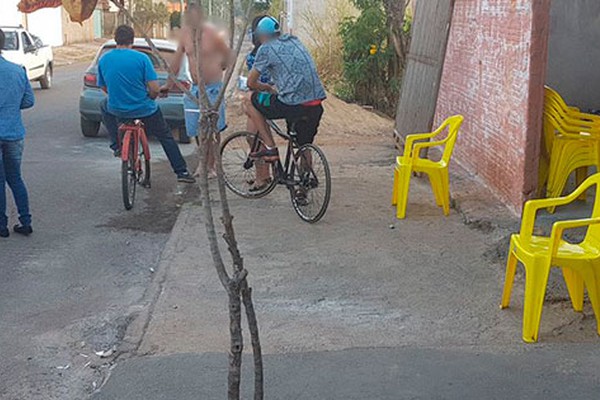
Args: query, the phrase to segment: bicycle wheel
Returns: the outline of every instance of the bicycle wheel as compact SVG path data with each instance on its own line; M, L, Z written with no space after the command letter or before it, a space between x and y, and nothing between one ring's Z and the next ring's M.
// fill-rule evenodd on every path
M136 168L136 159L135 148L133 140L133 136L131 136L127 160L122 162L122 191L124 206L126 210L131 210L134 206L136 190L136 187L138 180Z
M248 132L238 132L228 137L223 143L221 147L221 158L224 174L225 182L228 188L236 194L244 198L260 198L265 196L272 192L276 185L275 179L273 179L271 164L265 162L261 160L254 160L249 157L251 152L258 150L265 145L260 138L255 134ZM255 186L257 177L257 171L271 177L271 181L257 191Z
M295 184L290 189L293 207L301 219L310 223L316 223L325 215L330 201L331 193L331 177L329 165L325 156L321 149L314 145L310 144L301 147L295 154L292 169L292 174Z
M147 188L151 188L151 167L149 149L147 145L147 139L142 139L140 136L139 152L138 165L136 166L137 176L137 181L142 187Z

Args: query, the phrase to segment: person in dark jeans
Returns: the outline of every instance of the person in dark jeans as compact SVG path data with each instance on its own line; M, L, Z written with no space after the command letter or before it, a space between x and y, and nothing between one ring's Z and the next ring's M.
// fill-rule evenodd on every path
M30 214L28 194L26 187L21 175L21 164L24 147L25 130L21 117L21 110L33 107L35 101L33 92L25 71L22 67L5 60L2 56L1 51L4 47L5 41L5 35L0 29L0 87L2 91L0 98L0 227L0 237L5 238L9 236L5 186L8 184L12 191L19 215L20 224L13 227L15 232L26 236L32 234L32 218Z
M102 56L98 64L98 85L108 94L108 98L102 106L102 119L111 137L111 148L117 157L121 155L118 143L118 134L119 126L122 122L138 119L143 122L147 134L155 136L159 140L177 178L179 182L194 183L195 180L188 171L186 163L155 100L160 94L160 88L156 72L148 56L132 49L135 35L134 31L131 27L123 25L117 28L115 34L116 48Z

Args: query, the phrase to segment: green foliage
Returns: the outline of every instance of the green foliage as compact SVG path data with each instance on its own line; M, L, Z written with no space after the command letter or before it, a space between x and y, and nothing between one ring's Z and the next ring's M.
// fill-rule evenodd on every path
M348 100L371 105L378 109L387 113L393 114L398 95L399 79L393 67L395 51L389 42L389 30L387 25L388 21L381 0L353 0L354 5L362 11L358 17L347 18L340 24L340 33L343 43L343 58L344 74L343 96Z
M153 26L157 24L166 25L169 21L169 11L164 3L155 3L151 0L136 0L133 14L143 28L146 33L150 33Z
M176 27L182 28L181 27L181 12L177 11L175 11L170 15L169 20L170 18L170 28L172 29Z

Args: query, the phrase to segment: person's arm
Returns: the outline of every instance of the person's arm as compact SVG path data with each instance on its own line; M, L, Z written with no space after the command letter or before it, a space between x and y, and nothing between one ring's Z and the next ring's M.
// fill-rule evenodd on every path
M278 92L274 86L266 84L260 82L260 78L261 74L267 70L271 64L270 57L270 51L266 46L262 46L259 50L256 56L252 69L249 73L247 85L252 90L260 92L267 92L276 94Z
M150 57L145 57L143 66L144 70L144 76L148 90L148 94L151 99L156 99L160 94L161 88L158 82L158 77L156 72L149 58Z
M278 92L274 86L266 84L260 82L260 78L261 74L258 70L252 69L249 74L248 79L247 86L252 90L260 92L266 92L275 94Z
M179 74L184 59L185 53L185 48L182 42L181 38L178 46L177 50L170 64L170 72L177 77ZM165 84L161 87L159 91L166 92L172 89L175 83L170 77ZM183 37L188 31L184 31L180 37Z
M27 109L33 107L35 103L35 99L33 91L29 81L27 78L25 71L23 71L23 77L25 85L25 91L24 91L20 106L20 109Z
M100 63L98 64L97 79L97 84L101 89L104 93L108 94L108 90L103 76L102 69Z

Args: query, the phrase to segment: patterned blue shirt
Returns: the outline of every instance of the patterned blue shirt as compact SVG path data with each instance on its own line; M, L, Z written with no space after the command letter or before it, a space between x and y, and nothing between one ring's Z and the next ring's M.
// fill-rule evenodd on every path
M297 37L289 35L285 35L263 44L258 51L253 68L261 74L268 73L277 87L279 100L283 103L289 105L298 105L317 100L323 100L327 97L325 91L317 72L315 64L310 54Z
M33 92L25 71L22 67L6 60L0 54L0 140L5 141L13 141L22 140L25 135L25 130L21 116L21 110L33 107L35 100Z

